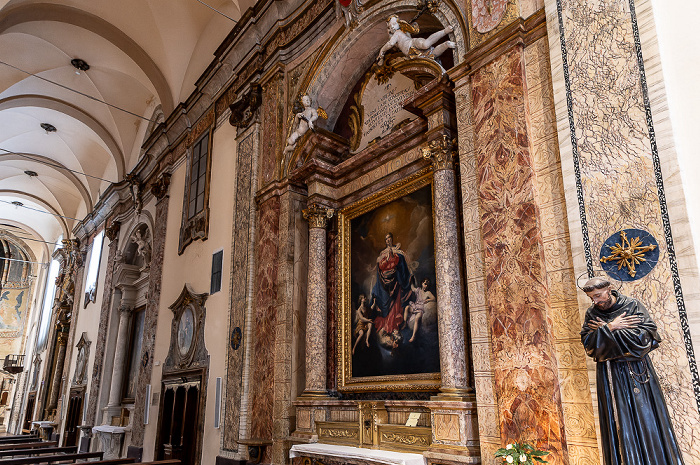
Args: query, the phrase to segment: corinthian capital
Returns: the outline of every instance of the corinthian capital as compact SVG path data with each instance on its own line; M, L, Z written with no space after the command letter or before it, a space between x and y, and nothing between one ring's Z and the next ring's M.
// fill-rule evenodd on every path
M455 139L451 139L444 133L441 138L436 139L429 142L427 147L421 148L423 158L430 160L433 166L433 171L444 170L449 170L453 169L454 158L457 152Z
M309 223L310 228L326 228L328 220L334 215L335 211L332 209L316 204L310 204L307 209L302 210L303 216Z

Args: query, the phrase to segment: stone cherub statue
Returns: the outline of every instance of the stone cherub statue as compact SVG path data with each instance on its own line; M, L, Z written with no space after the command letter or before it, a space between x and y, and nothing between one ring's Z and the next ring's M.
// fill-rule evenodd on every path
M132 237L130 241L137 244L136 254L142 258L143 262L146 266L150 264L151 256L151 247L148 241L145 236L140 233L142 232L136 231Z
M396 46L406 57L413 58L426 58L433 59L440 56L448 49L454 49L456 45L453 41L447 41L434 47L435 43L453 31L452 26L448 26L443 30L433 33L427 38L413 38L410 34L415 34L419 32L419 26L415 23L410 24L403 20L401 20L395 15L391 15L387 21L388 31L390 38L381 49L378 56L378 64L382 67L385 53Z
M295 116L292 125L295 129L287 140L287 144L283 152L285 156L294 151L297 141L309 130L315 130L314 122L320 117L325 119L327 116L326 112L321 108L315 109L311 107L311 98L307 95L301 96L301 105L295 104L294 108Z

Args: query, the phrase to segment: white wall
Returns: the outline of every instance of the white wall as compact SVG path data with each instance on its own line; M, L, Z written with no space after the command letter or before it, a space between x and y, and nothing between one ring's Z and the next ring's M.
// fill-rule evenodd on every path
M173 314L169 307L179 296L185 284L189 284L195 293L209 293L212 254L223 248L222 290L206 299L205 345L210 357L208 376L201 463L213 463L220 448L221 429L214 429L215 377L225 378L228 337L228 321L230 290L231 244L235 195L236 129L229 125L226 117L213 134L209 206L210 210L209 232L207 241L195 241L189 244L182 255L177 254L187 166L186 161L180 164L172 174L164 258L162 282L151 385L153 394L161 397L162 365L167 355L170 344L171 326ZM146 428L144 443L144 460L153 460L159 416L158 405L151 405L149 424Z

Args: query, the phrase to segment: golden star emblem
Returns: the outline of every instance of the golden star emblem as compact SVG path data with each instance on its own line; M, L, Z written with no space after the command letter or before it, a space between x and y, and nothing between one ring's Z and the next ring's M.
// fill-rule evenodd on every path
M635 277L636 273L636 266L642 262L646 262L644 255L648 252L653 251L657 246L652 244L644 246L640 237L628 239L625 231L620 231L621 243L617 243L613 246L608 246L612 254L600 258L601 263L606 263L610 261L617 261L619 271L622 267L626 267L628 272L631 277Z

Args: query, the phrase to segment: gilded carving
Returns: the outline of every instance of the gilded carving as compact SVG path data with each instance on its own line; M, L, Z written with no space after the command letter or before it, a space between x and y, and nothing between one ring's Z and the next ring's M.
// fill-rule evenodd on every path
M382 433L381 438L382 442L390 442L399 443L407 445L418 445L427 447L429 444L429 439L423 436L417 436L408 434L386 433Z
M309 222L309 228L319 228L326 229L328 220L335 214L335 210L316 204L312 204L306 209L302 210L303 217Z
M429 142L427 147L421 149L423 157L424 158L431 161L435 171L442 170L449 170L453 169L454 163L454 158L456 154L457 147L455 139L451 139L444 133L442 137Z
M319 433L323 436L334 438L357 438L357 431L352 430L336 429L332 429L322 428Z

